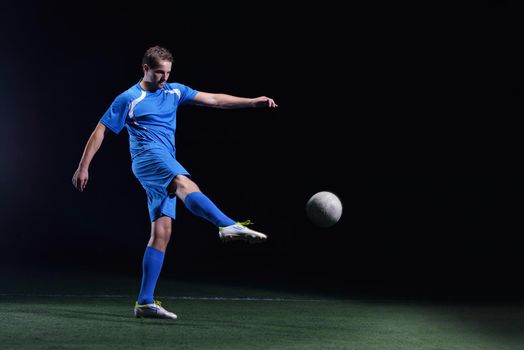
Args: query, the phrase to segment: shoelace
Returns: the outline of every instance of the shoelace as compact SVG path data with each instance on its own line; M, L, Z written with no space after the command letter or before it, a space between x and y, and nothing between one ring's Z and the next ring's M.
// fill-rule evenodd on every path
M237 222L236 225L241 225L239 226L247 227L247 225L250 225L254 224L251 220L247 220L242 222ZM225 227L220 227L218 228L222 229Z
M239 222L237 223L240 225L246 227L249 225L255 224L254 223L250 221L252 220L245 220L247 221Z
M159 307L161 307L162 303L160 301L156 300L155 299L153 304ZM146 306L144 305L142 305L138 304L138 300L135 304L136 307L142 306Z

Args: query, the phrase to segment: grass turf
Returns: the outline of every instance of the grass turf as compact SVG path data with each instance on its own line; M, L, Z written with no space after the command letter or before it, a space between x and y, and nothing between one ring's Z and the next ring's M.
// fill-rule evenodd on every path
M499 350L524 348L524 307L517 305L482 303L441 303L394 299L338 298L327 296L237 286L163 280L158 286L158 297L166 308L178 314L179 319L175 321L147 319L135 319L132 313L133 297L129 292L136 282L128 279L100 280L98 285L88 278L71 283L64 281L46 284L35 278L6 288L5 284L0 289L0 344L2 349L392 349L495 349ZM40 288L33 288L36 282Z

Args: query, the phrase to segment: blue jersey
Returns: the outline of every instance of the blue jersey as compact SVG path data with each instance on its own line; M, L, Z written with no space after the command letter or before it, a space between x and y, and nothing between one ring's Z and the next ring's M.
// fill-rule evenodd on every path
M125 126L129 135L131 158L146 150L158 148L168 151L174 158L175 150L176 113L178 106L182 105L193 99L198 91L179 83L166 83L164 87L153 92L145 91L139 83L117 96L100 120L105 126L118 135Z

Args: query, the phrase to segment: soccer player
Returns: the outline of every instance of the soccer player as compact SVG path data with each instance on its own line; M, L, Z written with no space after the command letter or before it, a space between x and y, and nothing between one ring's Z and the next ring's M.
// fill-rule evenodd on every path
M116 97L98 123L87 142L77 169L73 175L72 182L75 188L81 192L85 191L89 178L89 166L105 137L110 131L118 135L125 126L129 135L132 171L147 193L149 214L151 222L151 235L142 260L142 278L140 290L134 309L135 317L177 319L176 315L162 307L160 302L154 299L154 290L160 274L167 246L171 236L172 222L176 217L175 210L177 197L187 208L190 212L205 219L217 227L219 237L222 241L243 240L252 243L262 242L268 239L266 235L246 227L251 221L238 222L226 215L204 194L190 177L190 173L177 161L175 154L175 135L177 108L182 105L197 105L225 109L278 107L273 99L263 96L252 98L239 97L221 93L213 93L198 91L180 83L167 83L172 67L173 56L166 48L155 46L147 49L142 60L143 76L141 80Z

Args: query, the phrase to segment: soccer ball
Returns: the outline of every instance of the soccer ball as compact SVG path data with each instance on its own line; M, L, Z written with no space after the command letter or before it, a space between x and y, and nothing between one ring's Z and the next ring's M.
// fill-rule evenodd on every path
M327 191L322 191L313 195L306 203L306 213L311 222L315 224L316 226L324 228L330 227L337 223L341 217L342 213L342 204L339 198L334 193Z

